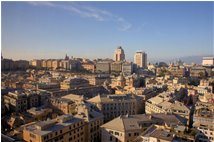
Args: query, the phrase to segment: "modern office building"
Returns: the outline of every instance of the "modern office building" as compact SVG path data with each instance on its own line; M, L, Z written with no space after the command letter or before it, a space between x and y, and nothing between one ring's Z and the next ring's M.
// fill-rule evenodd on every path
M147 54L144 52L139 51L135 53L134 58L134 63L138 66L136 67L145 68L147 67Z

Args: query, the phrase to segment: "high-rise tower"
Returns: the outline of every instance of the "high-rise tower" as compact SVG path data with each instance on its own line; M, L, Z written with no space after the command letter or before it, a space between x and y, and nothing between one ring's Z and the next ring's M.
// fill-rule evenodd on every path
M124 51L120 45L115 51L114 54L114 61L124 61L125 60L125 56Z
M146 68L147 66L147 54L146 53L141 51L137 51L134 56L134 62L137 66L138 67Z

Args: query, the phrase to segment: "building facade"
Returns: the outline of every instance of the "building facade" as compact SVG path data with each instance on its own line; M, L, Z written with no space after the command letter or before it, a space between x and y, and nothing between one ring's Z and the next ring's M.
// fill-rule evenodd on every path
M124 61L125 59L125 55L124 51L120 45L115 51L114 54L114 61Z
M136 67L145 68L147 67L147 54L144 52L138 51L140 52L136 52L134 56L134 63L138 66Z
M179 126L183 126L183 124L177 117L173 115L161 114L140 114L138 115L122 115L116 118L109 122L108 122L101 126L102 134L102 142L131 142L134 140L143 132L149 127L153 124L162 125L172 129L173 126L177 127Z
M102 112L104 116L104 120L105 122L117 117L121 115L130 114L130 115L137 114L138 110L138 102L136 98L132 95L97 95L97 96L88 100L87 101L93 104Z
M84 125L84 121L81 119L74 117L70 115L64 115L60 116L55 119L44 121L36 122L36 123L25 127L23 131L23 139L27 142L48 142L52 141L59 142L74 142L72 141L79 142L85 142Z
M199 130L199 134L198 132L197 137L199 141L208 142L213 142L214 140L214 108L213 104L205 102L200 102L200 101L196 103L196 108L193 117L194 124L193 122L193 127L197 128Z

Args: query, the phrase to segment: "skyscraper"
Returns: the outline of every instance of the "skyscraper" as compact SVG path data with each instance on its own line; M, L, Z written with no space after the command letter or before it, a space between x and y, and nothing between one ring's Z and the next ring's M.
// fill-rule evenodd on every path
M114 61L124 61L125 60L125 56L124 51L120 45L115 51L114 54Z
M147 66L147 54L146 53L141 51L137 51L134 56L134 63L138 66L136 67L141 67L146 68Z

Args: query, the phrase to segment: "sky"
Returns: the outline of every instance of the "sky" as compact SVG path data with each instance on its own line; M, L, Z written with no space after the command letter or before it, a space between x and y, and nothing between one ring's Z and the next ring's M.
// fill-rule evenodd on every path
M25 59L29 60L33 59L50 58L56 59L65 57L65 54L75 57L81 57L93 59L98 58L113 58L114 49L121 45L125 52L127 60L132 60L136 51L143 51L147 53L149 61L182 57L187 56L210 55L214 55L214 39L213 35L214 31L214 2L73 2L44 2L40 1L34 2L14 2L1 2L1 40L2 54L4 58L10 58L16 60L21 59Z

